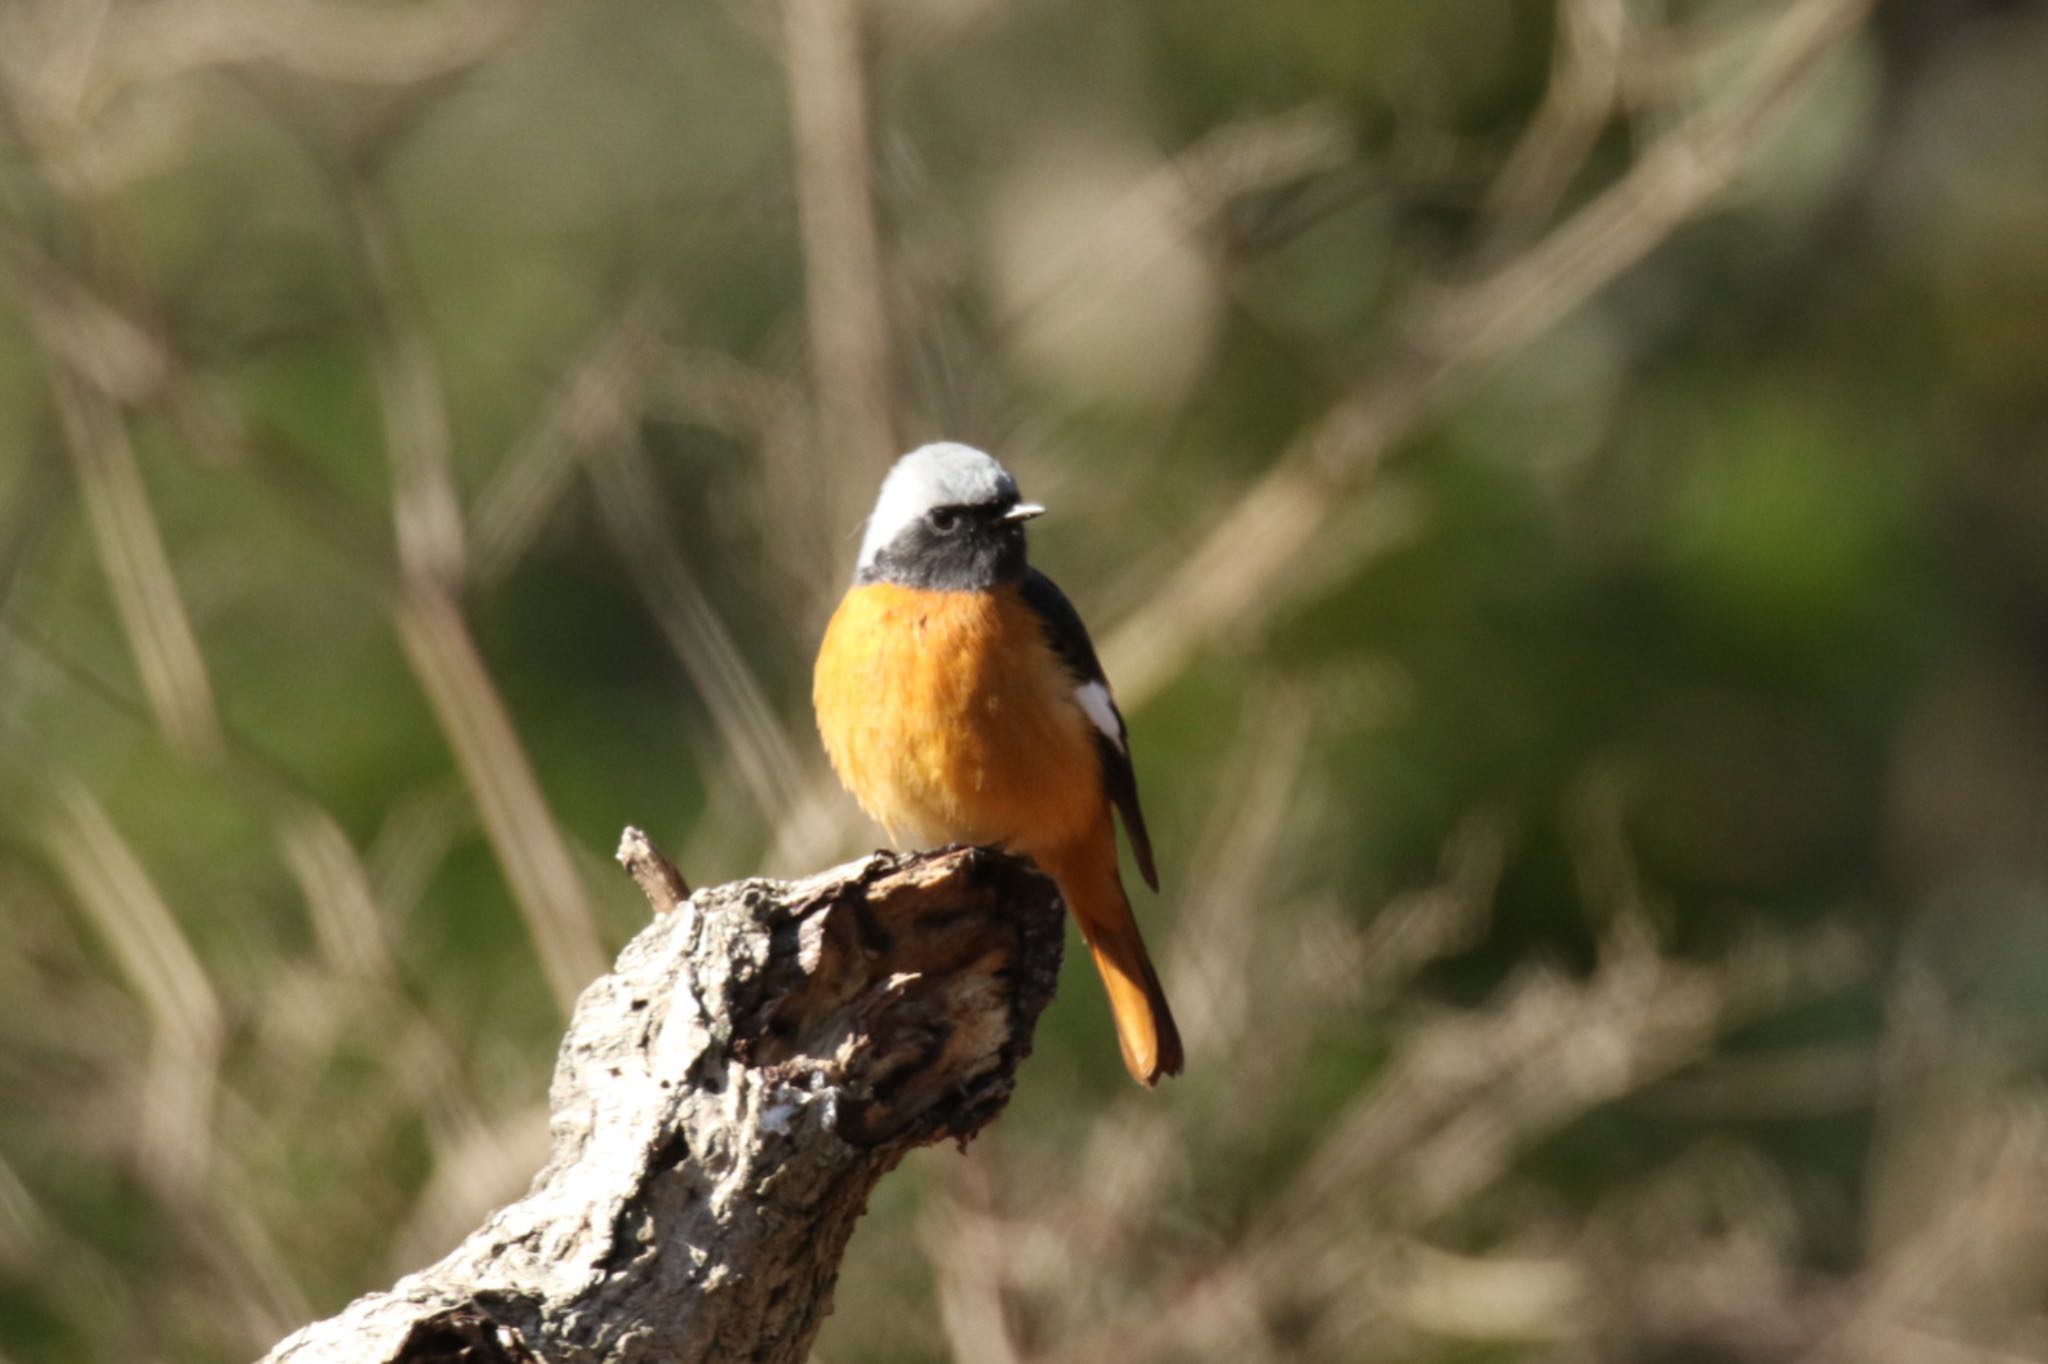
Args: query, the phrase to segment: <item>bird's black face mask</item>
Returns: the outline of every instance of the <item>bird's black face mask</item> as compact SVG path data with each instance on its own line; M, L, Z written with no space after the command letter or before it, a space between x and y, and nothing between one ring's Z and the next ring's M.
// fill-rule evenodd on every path
M1018 503L1012 501L976 506L940 506L932 509L904 528L857 577L857 583L891 582L932 591L975 591L1022 578L1027 566L1024 523L1012 514Z

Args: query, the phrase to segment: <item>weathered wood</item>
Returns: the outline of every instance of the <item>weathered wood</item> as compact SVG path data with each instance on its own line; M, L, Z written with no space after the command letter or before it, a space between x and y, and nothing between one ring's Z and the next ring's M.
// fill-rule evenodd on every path
M1001 1111L1056 979L1062 946L1061 908L1050 884L1026 863L977 848L907 856L879 854L799 882L749 880L704 890L670 908L673 871L631 830L620 854L661 913L621 954L613 971L583 991L562 1047L551 1092L554 1152L529 1194L494 1215L445 1260L288 1337L265 1358L278 1364L593 1364L597 1361L802 1361L828 1309L840 1258L874 1183L916 1145L969 1137Z

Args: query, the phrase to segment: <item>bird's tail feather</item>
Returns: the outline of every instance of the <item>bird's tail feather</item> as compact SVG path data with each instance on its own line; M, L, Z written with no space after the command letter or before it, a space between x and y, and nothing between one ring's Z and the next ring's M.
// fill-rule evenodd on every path
M1126 1067L1137 1082L1151 1087L1163 1075L1178 1075L1183 1067L1182 1045L1168 1002L1143 941L1113 861L1106 867L1049 868L1087 943L1106 988Z

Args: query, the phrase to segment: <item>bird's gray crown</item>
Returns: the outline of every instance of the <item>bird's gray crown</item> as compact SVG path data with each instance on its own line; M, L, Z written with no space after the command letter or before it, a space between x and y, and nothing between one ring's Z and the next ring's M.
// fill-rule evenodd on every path
M985 507L1016 503L1019 495L1015 478L994 458L981 450L952 441L925 445L900 457L885 479L865 533L859 559L859 569L871 569L884 549L933 509L943 507Z

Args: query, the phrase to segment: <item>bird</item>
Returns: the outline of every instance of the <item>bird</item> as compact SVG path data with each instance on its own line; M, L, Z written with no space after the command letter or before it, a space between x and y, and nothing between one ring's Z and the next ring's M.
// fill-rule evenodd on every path
M1156 893L1159 883L1136 785L1127 729L1082 618L1060 588L1028 561L1024 526L1046 509L1022 498L1015 477L991 454L964 444L942 441L911 450L889 469L866 527L853 580L826 626L814 669L813 702L820 735L836 775L896 847L934 848L960 844L994 847L1028 858L1052 880L1085 940L1107 992L1125 1065L1132 1077L1148 1087L1183 1070L1182 1042L1120 876L1115 824L1119 816L1142 878Z

